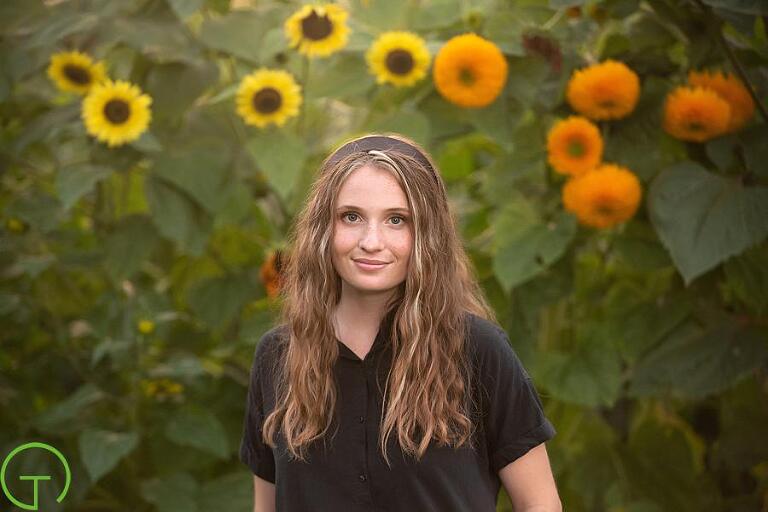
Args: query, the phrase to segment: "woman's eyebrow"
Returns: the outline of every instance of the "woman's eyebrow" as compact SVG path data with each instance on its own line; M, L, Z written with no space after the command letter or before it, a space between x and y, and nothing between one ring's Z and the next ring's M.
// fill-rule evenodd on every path
M337 210L350 209L365 211L365 209L361 207L352 205L344 205L337 207ZM409 208L401 207L396 207L394 208L390 208L383 211L388 212L401 211L404 212L410 212Z

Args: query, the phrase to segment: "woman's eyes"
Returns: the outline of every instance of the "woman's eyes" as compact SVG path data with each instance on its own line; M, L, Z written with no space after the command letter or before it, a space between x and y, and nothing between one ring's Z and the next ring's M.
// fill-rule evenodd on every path
M399 215L395 215L389 218L396 218L401 220L402 221L395 224L393 225L400 225L406 222L407 222L407 218L403 216ZM348 218L350 216L358 217L358 214L354 212L346 212L342 214L342 219Z

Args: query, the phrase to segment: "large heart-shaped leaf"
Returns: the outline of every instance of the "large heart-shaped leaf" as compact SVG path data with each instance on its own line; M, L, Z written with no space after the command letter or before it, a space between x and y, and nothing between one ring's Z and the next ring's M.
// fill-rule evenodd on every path
M82 432L79 437L79 446L81 457L92 482L95 482L105 474L109 473L117 464L120 460L130 453L136 446L138 441L138 436L135 432L125 433L90 429Z
M736 180L711 173L695 163L688 161L666 168L654 180L649 189L648 204L651 219L657 232L687 284L696 277L711 269L728 258L739 253L763 240L768 234L768 187L746 187Z

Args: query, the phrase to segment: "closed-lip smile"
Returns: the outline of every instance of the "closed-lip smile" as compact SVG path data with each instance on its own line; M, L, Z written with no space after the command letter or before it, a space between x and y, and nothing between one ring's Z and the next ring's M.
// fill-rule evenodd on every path
M387 262L377 260L361 259L354 259L354 261L367 264L377 264L381 265L382 264L386 264Z

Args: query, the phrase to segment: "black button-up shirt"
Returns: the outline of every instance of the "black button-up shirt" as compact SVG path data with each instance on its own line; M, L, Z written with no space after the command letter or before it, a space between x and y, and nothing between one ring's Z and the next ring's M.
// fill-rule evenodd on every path
M532 381L511 346L505 330L487 320L469 313L469 349L473 366L473 392L478 393L481 410L472 415L477 424L474 450L466 445L456 449L431 443L420 461L404 455L399 446L396 430L390 435L387 446L390 469L379 450L379 430L384 386L390 364L391 352L387 336L392 319L391 314L384 318L369 353L362 360L339 340L339 356L335 368L339 391L338 401L340 425L333 442L316 442L307 449L308 463L289 458L283 435L278 432L274 451L261 440L261 427L264 419L275 407L274 373L286 345L279 342L287 335L286 325L275 327L263 335L255 350L239 457L257 476L276 484L276 507L278 512L341 511L494 512L501 483L497 472L539 444L552 438L556 431L544 414L541 402ZM328 431L333 435L335 422Z

